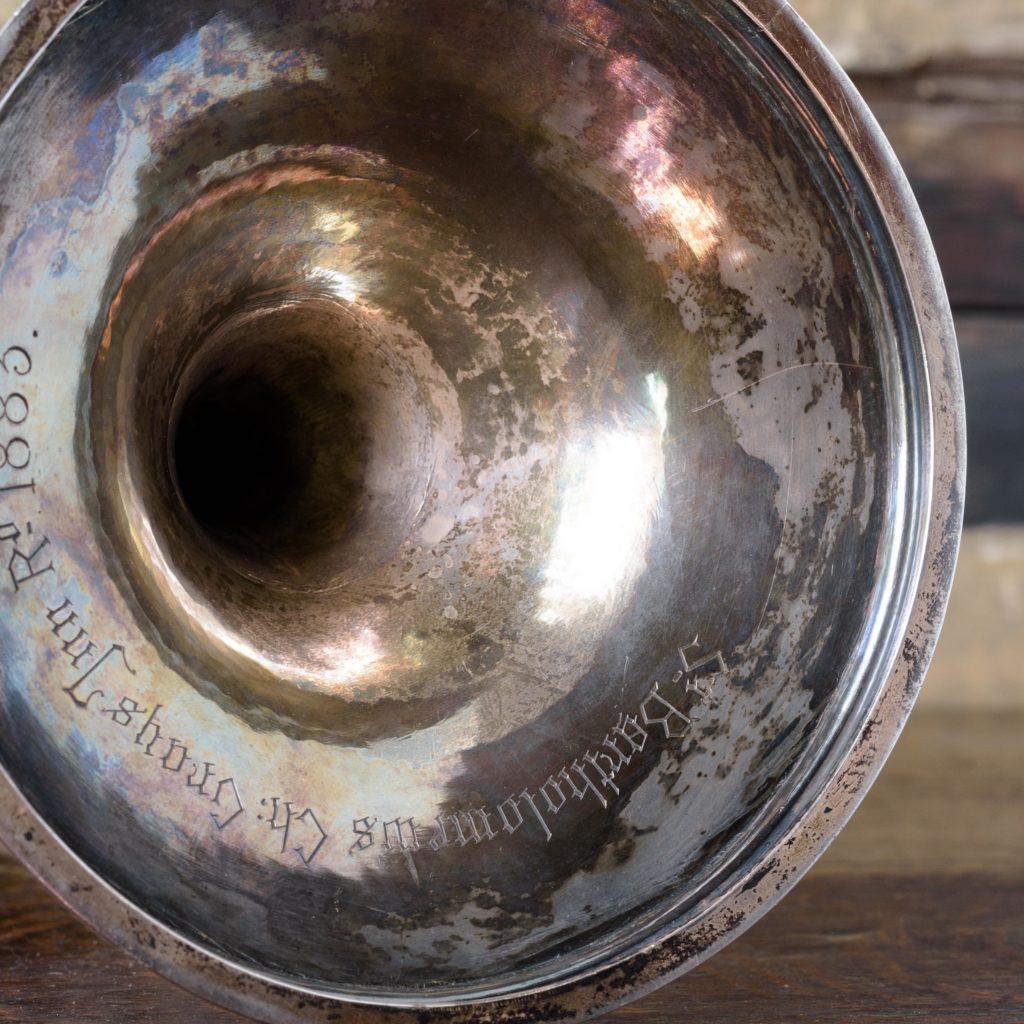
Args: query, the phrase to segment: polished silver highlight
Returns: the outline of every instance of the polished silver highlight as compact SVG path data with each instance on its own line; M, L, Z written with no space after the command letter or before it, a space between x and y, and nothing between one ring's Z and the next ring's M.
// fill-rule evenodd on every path
M577 1020L618 1004L698 963L777 902L838 831L881 766L915 698L941 622L959 540L964 462L962 395L950 314L925 230L892 154L853 89L788 7L773 0L300 0L296 3L29 0L0 38L0 650L0 832L19 856L88 921L179 983L266 1021Z

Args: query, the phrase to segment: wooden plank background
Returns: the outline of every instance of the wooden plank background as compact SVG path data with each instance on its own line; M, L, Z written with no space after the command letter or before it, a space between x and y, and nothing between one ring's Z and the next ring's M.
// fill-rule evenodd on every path
M1024 20L1020 0L791 0L792 5L815 31L841 63L853 72L878 71L900 72L936 59L971 57L988 61L1024 55Z
M970 450L967 528L946 626L921 699L890 762L853 821L798 888L750 931L697 970L606 1020L650 1024L684 1019L691 1024L774 1024L926 1021L930 1024L1024 1023L1024 467L1024 55L1024 0L803 0L795 5L848 69L883 126L911 180L939 252L956 317L965 380ZM241 1019L173 988L77 923L11 860L0 855L0 1021L139 1024L152 1021L220 1024ZM16 5L0 0L1 21Z

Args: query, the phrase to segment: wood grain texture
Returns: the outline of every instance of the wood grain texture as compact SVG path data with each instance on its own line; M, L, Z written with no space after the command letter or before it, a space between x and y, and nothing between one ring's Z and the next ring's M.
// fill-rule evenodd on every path
M940 708L955 711L1014 709L1024 711L1024 686L1022 680L1024 653L1024 525L974 527L964 532L947 614L934 659L917 704L921 708ZM1024 784L1024 768L1019 764L1010 764L1002 777ZM1024 747L1024 735L1008 737L1011 743ZM971 464L971 473L981 473L980 456ZM1008 475L1008 486L1018 482L1020 473ZM1020 442L1009 448L1014 457L1019 457ZM997 753L990 752L994 764Z
M792 5L846 68L857 70L902 70L931 60L951 57L966 57L992 59L1024 55L1024 8L1019 0L792 0Z
M1024 310L1008 314L962 314L955 318L963 372L970 452L965 514L966 523L1024 523L1024 474L1021 470L1021 454L1024 449ZM1016 548L1008 548L1006 554L1013 564L1020 561ZM1016 271L1022 278L1021 291L1024 295L1024 255ZM1024 165L1024 143L1022 139L1021 161Z
M855 77L855 82L882 126L909 178L934 241L953 306L968 309L1024 309L1024 61L1003 62L950 62L933 64L905 74Z
M915 713L883 774L851 824L797 889L752 929L699 968L653 994L604 1018L611 1024L661 1024L684 1020L691 1024L885 1024L919 1019L935 1024L1020 1024L1024 1019L1024 718L1024 712L982 713L963 709ZM242 1019L181 991L91 934L8 858L0 860L0 1020L28 1024L66 1020L88 1024L228 1024Z

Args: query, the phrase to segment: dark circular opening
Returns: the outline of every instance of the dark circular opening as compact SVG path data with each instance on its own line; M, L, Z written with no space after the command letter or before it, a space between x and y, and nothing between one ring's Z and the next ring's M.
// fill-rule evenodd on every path
M183 392L170 441L171 468L182 503L205 534L253 567L288 562L296 568L344 535L364 503L364 479L369 443L356 405L321 352L300 338L247 342L238 339L220 351L216 361L197 369Z
M181 498L196 520L209 533L234 542L278 533L293 513L309 483L312 465L312 452L300 433L301 413L290 394L252 370L233 377L222 371L208 378L188 396L182 409L174 442L173 459Z

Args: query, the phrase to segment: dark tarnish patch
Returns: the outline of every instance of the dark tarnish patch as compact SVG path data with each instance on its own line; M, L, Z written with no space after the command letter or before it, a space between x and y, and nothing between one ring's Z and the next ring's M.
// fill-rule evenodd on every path
M742 379L751 383L758 381L764 376L764 360L762 351L758 350L741 356L737 361L737 369Z
M944 614L948 598L948 586L953 577L960 540L961 520L960 516L954 516L943 525L944 531L939 549L934 559L936 582L927 596L926 620L933 629L937 628ZM906 680L904 686L905 708L909 710L920 688L925 669L933 651L934 634L927 634L923 637L911 633L904 638L901 654L906 667ZM948 507L952 509L962 508L962 496L957 481L952 480L948 492Z
M800 724L800 719L795 719L790 722L777 734L764 740L758 749L757 762L768 762L778 750L783 749L790 736L796 731Z
M747 892L757 887L769 873L775 870L778 865L777 859L773 858L766 861L764 865L750 876L744 885L742 891Z

